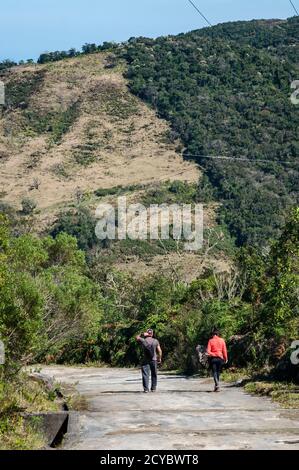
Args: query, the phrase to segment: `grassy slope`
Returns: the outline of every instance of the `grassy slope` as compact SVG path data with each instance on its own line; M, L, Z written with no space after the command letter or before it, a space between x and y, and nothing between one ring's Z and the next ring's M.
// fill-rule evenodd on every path
M97 53L48 64L21 66L2 72L2 78L6 83L6 94L7 106L0 119L0 193L2 201L10 204L19 209L24 198L31 198L37 205L35 212L35 230L41 232L55 222L57 215L68 208L76 207L77 203L94 210L99 202L114 202L119 194L126 194L131 202L141 202L148 204L152 194L160 193L159 203L166 202L169 195L164 187L173 181L181 181L196 188L201 173L195 163L184 161L182 155L183 147L179 140L171 138L170 126L138 98L131 94L123 77L126 65L120 60L115 68L106 68L107 53ZM159 270L181 271L183 279L188 281L195 277L201 269L201 256L194 255L169 257L162 246L151 247L143 243L132 250L129 246L117 247L108 256L113 258L117 268L131 271L141 275ZM205 225L208 229L215 225L215 207L212 203L205 206ZM211 253L208 260L222 270L229 268L225 255Z
M4 73L8 108L4 112L0 121L0 187L2 198L16 206L20 205L22 198L29 197L36 200L41 219L48 218L60 208L76 200L76 189L89 194L98 189L139 184L149 184L167 180L198 181L199 172L195 164L185 163L176 149L178 142L170 143L167 138L169 128L165 121L161 120L138 99L129 93L122 75L123 69L122 64L112 70L105 68L105 53L100 53L50 64L18 67ZM40 181L39 189L30 189L35 178Z

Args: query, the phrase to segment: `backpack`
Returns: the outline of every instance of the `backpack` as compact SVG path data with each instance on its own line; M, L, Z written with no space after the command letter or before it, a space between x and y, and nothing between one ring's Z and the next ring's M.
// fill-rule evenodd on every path
M198 359L199 365L204 368L208 368L209 366L209 361L208 357L206 353L206 349L204 346L200 345L199 344L196 348L197 355Z

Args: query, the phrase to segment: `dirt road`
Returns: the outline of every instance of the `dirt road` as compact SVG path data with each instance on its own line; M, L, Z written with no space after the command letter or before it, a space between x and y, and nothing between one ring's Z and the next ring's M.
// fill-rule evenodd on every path
M134 369L119 369L53 366L44 368L43 373L53 377L59 382L74 384L86 401L86 410L71 413L69 432L64 443L64 449L128 450L137 449L147 450L156 449L174 450L197 449L299 449L299 410L284 410L266 398L254 397L247 394L240 388L225 384L220 393L214 393L211 379L190 378L168 374L159 374L159 390L155 393L144 394L141 387L140 372Z

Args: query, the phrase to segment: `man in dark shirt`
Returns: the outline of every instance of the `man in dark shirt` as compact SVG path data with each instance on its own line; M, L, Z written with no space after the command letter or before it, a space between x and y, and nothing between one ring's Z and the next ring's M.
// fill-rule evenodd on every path
M142 365L142 377L144 392L147 393L149 392L149 380L151 374L151 391L155 393L157 386L157 363L161 363L162 357L162 351L158 340L153 337L153 329L149 329L142 335L137 335L136 340L142 345L144 353L144 357Z

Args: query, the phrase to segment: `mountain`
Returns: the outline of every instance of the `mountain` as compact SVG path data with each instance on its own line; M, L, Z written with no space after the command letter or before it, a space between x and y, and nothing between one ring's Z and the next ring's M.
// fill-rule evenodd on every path
M166 202L205 203L205 228L214 230L212 247L216 237L221 255L213 253L215 264L227 269L227 255L232 253L234 240L237 245L267 245L270 239L278 236L288 209L298 203L299 109L290 102L291 84L299 75L298 17L284 21L280 20L229 23L184 34L153 39L133 38L124 44L84 45L82 54L75 51L42 54L37 64L14 65L6 61L0 68L0 78L6 84L6 103L0 117L0 183L2 208L7 205L18 214L35 213L30 230L45 233L66 229L79 237L82 248L92 248L94 240L90 233L93 222L89 217L89 235L78 226L86 222L86 210L93 212L99 202L116 200L117 195L126 194L132 202L158 203ZM120 268L154 272L157 265L169 264L169 256L165 259L165 247L126 242L109 248L109 253ZM199 259L189 259L185 253L183 263L189 280L198 274ZM175 260L175 246L169 246L171 258Z
M176 36L161 37L155 40L144 38L132 38L122 53L129 65L127 74L132 92L150 104L161 116L170 122L175 136L181 138L186 149L185 158L195 160L202 166L209 183L203 187L203 198L211 195L222 204L218 219L226 224L239 245L250 244L264 245L279 233L287 208L298 203L299 173L299 107L291 103L291 83L299 77L299 18L295 17L285 21L281 20L241 22L228 23ZM223 160L207 158L211 157L224 156Z
M92 217L99 202L116 202L117 195L127 195L131 202L144 202L147 206L152 202L193 202L201 172L195 162L187 161L182 157L183 146L180 139L173 139L169 124L129 91L125 77L126 63L118 58L116 64L110 52L103 52L75 57L53 63L20 65L2 70L0 78L6 84L6 103L0 119L0 175L1 209L26 222L26 230L41 233L63 230L78 236L80 248L89 249L96 245L94 233L95 223ZM157 268L182 271L184 280L192 280L202 268L201 257L194 254L176 254L176 245L167 248L156 243L139 242L131 243L124 241L102 251L103 256L121 269L139 274L156 272ZM205 224L207 228L215 226L215 203L211 202L205 208ZM221 269L227 269L226 256L213 254L212 261Z
M183 161L182 156L176 152L176 143L171 144L167 140L169 125L130 93L122 75L123 67L118 67L112 70L106 68L106 54L96 54L45 65L33 65L16 67L2 74L1 79L6 82L6 105L0 123L1 186L3 200L19 207L24 197L33 197L42 217L48 217L60 207L64 207L75 200L77 189L83 193L120 186L144 185L171 180L198 182L199 172L195 164ZM36 190L34 181L40 182Z

